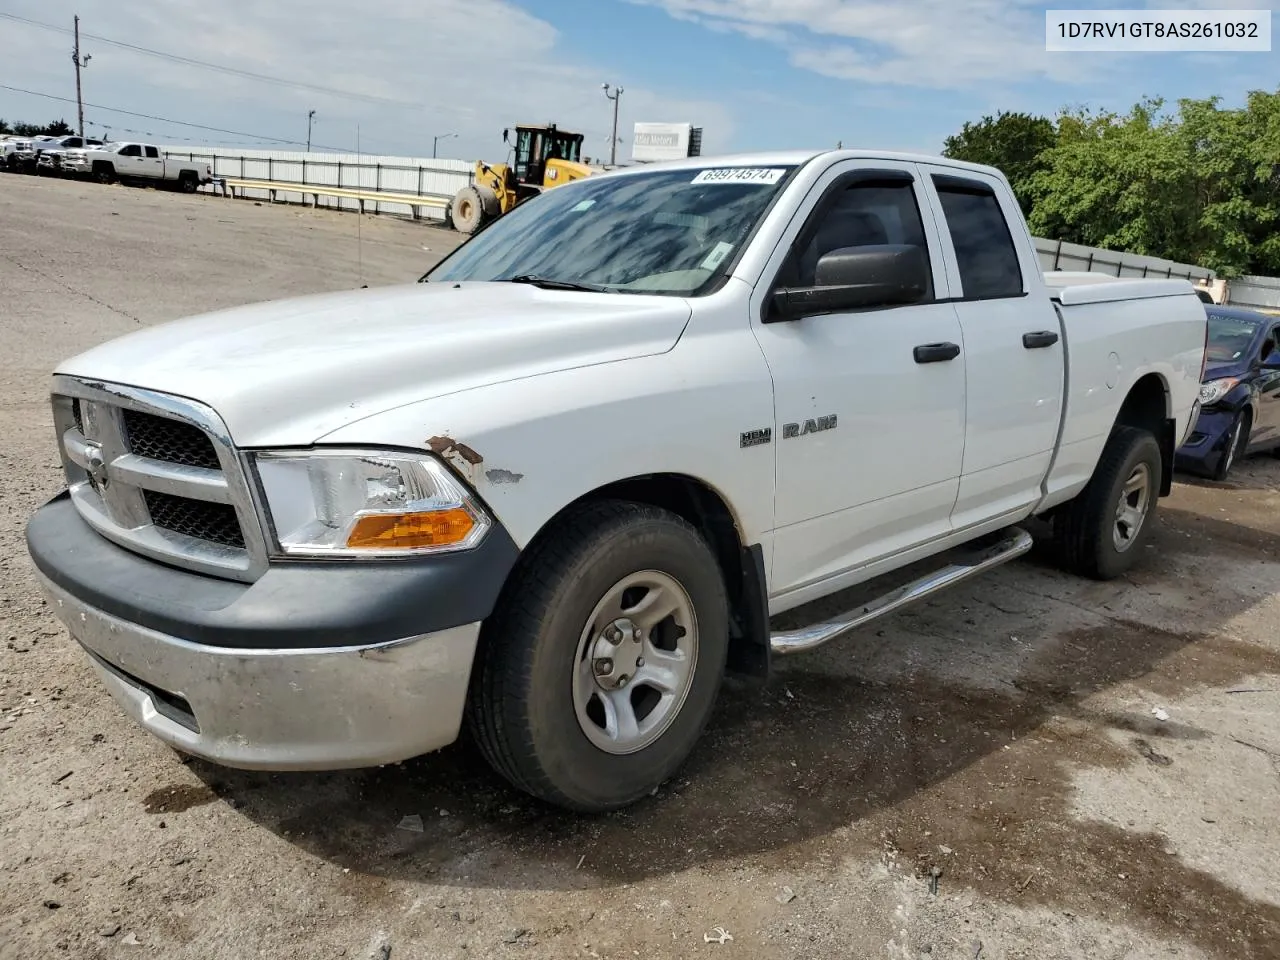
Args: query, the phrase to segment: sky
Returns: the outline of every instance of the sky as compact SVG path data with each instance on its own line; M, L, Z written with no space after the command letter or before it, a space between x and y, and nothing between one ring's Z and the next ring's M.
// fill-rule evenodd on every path
M935 153L964 123L1005 109L1052 115L1065 106L1124 110L1142 97L1220 97L1237 106L1249 90L1280 88L1280 53L1047 53L1043 4L1014 0L362 0L2 0L0 4L0 119L45 122L61 117L76 125L70 30L74 13L81 17L85 119L91 133L180 145L251 145L301 149L313 109L312 148L412 156L495 160L505 157L502 130L517 123L550 122L585 133L585 154L607 157L615 107L601 86L620 87L618 159L628 160L636 121L689 122L704 129L704 154L846 145ZM1145 6L1160 8L1269 8L1256 0L1187 3L1163 0ZM1052 8L1114 7L1120 4L1075 2Z

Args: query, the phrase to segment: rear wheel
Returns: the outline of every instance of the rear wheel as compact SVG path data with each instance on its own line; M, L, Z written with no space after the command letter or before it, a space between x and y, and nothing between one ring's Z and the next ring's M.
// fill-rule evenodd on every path
M1248 440L1249 420L1247 411L1242 410L1234 419L1229 429L1223 455L1211 478L1216 481L1224 481L1227 477L1235 463L1246 448Z
M1134 427L1119 426L1114 428L1091 479L1082 492L1062 510L1055 521L1055 533L1065 566L1073 572L1095 579L1106 580L1120 576L1137 562L1150 531L1162 484L1163 462L1158 442L1150 432Z
M689 755L709 716L722 681L728 646L728 602L720 570L710 547L692 526L672 513L645 505L613 501L590 505L572 514L530 550L486 628L484 649L473 680L468 703L468 725L490 764L513 785L551 803L582 812L602 812L630 804L655 790Z
M195 174L184 172L179 175L178 188L185 193L193 193L197 191L198 183Z

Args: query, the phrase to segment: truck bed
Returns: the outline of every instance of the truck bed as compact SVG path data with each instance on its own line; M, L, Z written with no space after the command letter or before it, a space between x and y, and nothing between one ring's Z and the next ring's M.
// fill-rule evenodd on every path
M1065 272L1045 272L1044 277L1051 299L1066 306L1094 303L1106 303L1182 296L1195 291L1189 281L1181 279L1168 279L1118 278L1098 273Z

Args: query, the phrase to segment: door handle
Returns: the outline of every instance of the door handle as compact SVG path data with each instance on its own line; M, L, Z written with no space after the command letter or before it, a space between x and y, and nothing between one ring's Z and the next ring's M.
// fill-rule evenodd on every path
M1022 334L1022 342L1025 349L1032 349L1047 348L1057 343L1059 339L1059 333L1051 331L1037 331Z
M913 355L916 363L921 364L950 361L960 355L961 349L958 344L950 342L941 342L915 346L913 350Z

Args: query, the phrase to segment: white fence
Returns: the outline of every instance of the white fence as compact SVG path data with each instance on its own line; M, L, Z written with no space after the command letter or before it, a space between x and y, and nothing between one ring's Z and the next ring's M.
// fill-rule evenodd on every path
M1227 282L1228 291L1227 302L1232 306L1249 307L1271 311L1280 310L1280 278L1260 276L1243 276Z
M307 185L450 199L473 179L474 164L460 160L309 152L260 151L231 148L203 148L196 150L165 146L164 153L169 158L209 163L215 177L266 181L284 184ZM367 212L414 216L414 208L404 203L377 201L364 204ZM319 196L315 198L318 206L356 211L361 205L357 199ZM275 195L278 201L303 203L303 194L276 188ZM269 199L271 195L267 188L252 187L241 191L247 196L257 199ZM443 208L426 206L418 208L434 219L444 218Z
M1036 238L1036 245L1042 269L1051 270L1096 272L1118 277L1143 278L1183 278L1192 281L1215 278L1214 271L1201 267L1158 258L1108 250L1059 241Z

